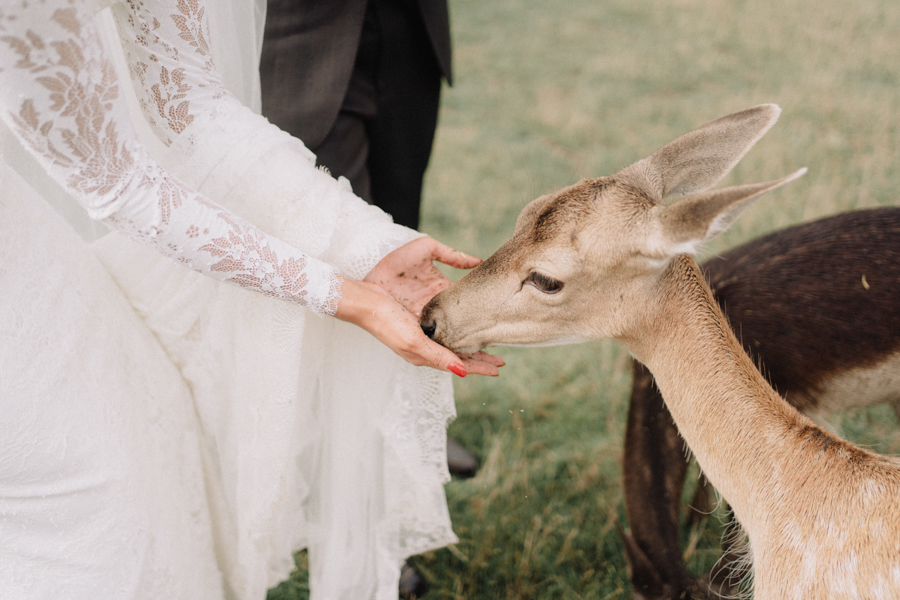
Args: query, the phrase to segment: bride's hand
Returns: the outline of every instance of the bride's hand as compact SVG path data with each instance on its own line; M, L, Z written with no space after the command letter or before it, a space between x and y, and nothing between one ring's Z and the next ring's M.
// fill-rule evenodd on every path
M437 294L450 286L451 282L432 263L436 260L456 268L469 269L476 267L482 262L480 258L464 254L429 237L423 237L408 243L385 256L363 280L367 282L374 283L386 291L405 307L412 314L419 317L424 306ZM496 368L505 364L501 358L481 352L471 354L459 355L464 364L486 363Z
M498 357L482 353L459 356L428 338L421 330L417 318L382 288L375 284L345 279L342 286L342 295L335 316L340 319L362 327L404 359L415 366L428 366L464 377L466 373L499 376L498 368L505 363Z
M448 287L451 282L433 264L434 259L455 268L466 269L473 268L481 263L481 259L457 251L429 237L423 237L408 243L385 256L365 277L364 281L373 283L385 290L414 315L418 317L426 303L434 296Z

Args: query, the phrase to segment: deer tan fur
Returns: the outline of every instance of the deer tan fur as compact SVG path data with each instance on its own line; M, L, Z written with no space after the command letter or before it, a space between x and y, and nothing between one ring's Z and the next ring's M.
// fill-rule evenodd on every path
M421 325L435 340L456 351L470 351L497 344L547 345L607 337L618 339L651 371L680 431L707 477L729 503L748 536L752 556L756 599L812 598L900 598L900 462L862 450L826 432L784 401L760 374L735 337L691 254L699 245L725 229L754 199L800 176L802 171L778 181L711 190L775 122L781 109L773 105L762 105L712 121L611 177L587 180L531 202L519 217L513 237L480 266L432 300L422 313ZM670 194L690 194L668 206L662 200Z
M771 233L706 261L701 267L717 301L749 356L777 391L784 394L787 401L819 424L830 428L826 420L830 412L862 404L892 403L895 410L900 409L900 252L900 207L852 211ZM695 578L687 571L679 540L680 499L688 465L680 436L648 370L635 361L623 456L623 483L630 533L622 532L635 600L717 599L734 596L733 586L742 580L742 566L724 539L725 554L710 573ZM700 485L692 503L699 510L686 512L690 520L697 520L710 511L709 486Z

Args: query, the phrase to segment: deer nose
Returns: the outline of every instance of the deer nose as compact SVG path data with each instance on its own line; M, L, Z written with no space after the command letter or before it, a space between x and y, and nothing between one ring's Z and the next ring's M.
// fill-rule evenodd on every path
M435 341L435 337L437 333L437 323L440 311L438 307L439 301L438 299L439 295L433 298L424 306L419 319L420 327L426 336Z
M425 335L433 340L435 335L436 327L436 322L432 319L427 319L420 322L420 326Z

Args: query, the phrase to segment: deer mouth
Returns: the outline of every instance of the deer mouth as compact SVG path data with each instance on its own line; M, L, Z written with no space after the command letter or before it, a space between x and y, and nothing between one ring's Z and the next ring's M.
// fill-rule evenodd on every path
M420 326L425 335L437 343L445 347L458 354L466 354L475 353L483 349L486 345L480 345L476 344L465 346L460 346L447 342L438 330L438 326L435 320L423 318L420 322Z
M439 295L426 305L421 314L419 324L424 334L437 343L456 353L463 354L474 353L483 349L488 344L476 343L465 343L473 338L470 334L463 337L468 339L459 340L459 336L448 335L447 322L447 316L437 300ZM457 336L456 340L452 339Z

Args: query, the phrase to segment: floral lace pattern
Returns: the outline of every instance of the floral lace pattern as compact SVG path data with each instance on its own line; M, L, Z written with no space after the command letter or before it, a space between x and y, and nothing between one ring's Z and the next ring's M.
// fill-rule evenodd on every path
M30 0L0 13L0 42L9 50L0 53L0 114L54 178L70 190L94 218L102 219L128 236L156 247L160 252L200 272L270 296L284 298L317 311L333 314L340 296L340 280L335 269L270 236L203 197L163 171L144 150L130 124L113 69L105 57L87 5L76 0ZM204 29L204 8L198 0L183 0L154 7L155 14L171 14L168 23L158 21L142 0L132 0L115 8L128 11L127 20L134 30L132 47L144 49L140 60L132 59L133 73L143 84L143 102L160 118L153 124L169 143L203 118L211 119L213 110L191 113L191 99L223 95L221 83L215 78ZM201 83L188 83L188 74Z
M179 37L183 40L188 42L190 46L194 47L196 52L203 56L209 56L210 52L203 29L205 8L200 6L200 3L196 0L178 0L177 7L180 14L174 14L170 16L180 31Z
M122 38L142 108L147 113L156 113L150 120L160 138L169 145L193 123L198 114L192 111L192 99L203 106L205 92L210 92L213 99L225 97L224 87L215 71L207 40L205 8L199 0L176 0L174 8L171 2L129 0L114 7L123 34ZM168 14L161 22L156 15ZM204 114L210 116L210 110Z
M160 116L165 119L171 129L177 133L181 133L194 119L193 115L189 114L189 101L184 99L191 87L183 83L184 75L184 69L177 69L171 72L171 76L166 68L162 67L160 73L160 83L154 84L151 88L153 98Z
M302 298L308 293L304 290L307 280L304 272L305 264L304 258L289 258L278 265L278 259L264 241L256 237L252 231L243 230L235 223L227 235L213 239L212 243L206 245L201 248L221 260L211 268L216 271L235 272L233 279L240 284L277 297L280 290L289 289L297 298ZM246 264L252 264L255 268L250 272L243 272ZM229 217L223 215L224 219L230 221Z

